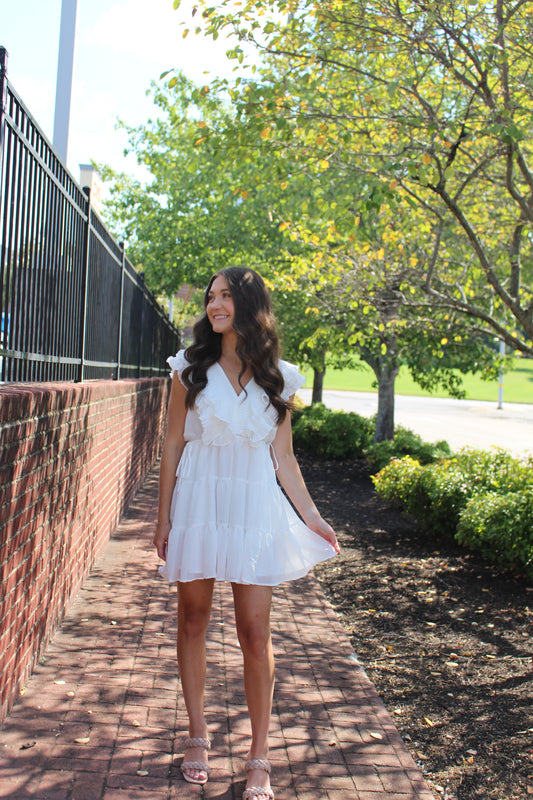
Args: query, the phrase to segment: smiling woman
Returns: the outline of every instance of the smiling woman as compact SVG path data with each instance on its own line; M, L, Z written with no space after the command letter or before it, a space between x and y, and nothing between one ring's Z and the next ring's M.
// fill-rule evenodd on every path
M291 420L292 396L304 381L295 366L279 359L279 346L270 298L262 278L250 269L231 267L213 276L204 295L205 313L193 327L194 344L169 359L173 374L167 433L161 461L159 515L153 543L164 562L161 575L178 584L178 655L179 671L189 719L189 735L181 768L186 782L205 784L210 774L207 759L210 746L204 714L205 641L215 579L232 582L236 624L244 662L244 683L253 733L247 763L248 781L242 800L270 800L274 796L269 784L268 737L274 681L274 670L269 621L273 586L305 575L317 563L332 557L339 551L335 533L319 513L306 488L292 448ZM278 480L293 505L281 491Z

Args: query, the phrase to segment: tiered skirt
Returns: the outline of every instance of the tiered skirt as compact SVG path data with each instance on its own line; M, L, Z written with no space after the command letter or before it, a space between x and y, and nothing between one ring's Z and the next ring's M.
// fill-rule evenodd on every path
M270 446L263 441L253 446L244 438L236 438L231 443L220 446L206 445L199 439L186 444L178 469L171 509L172 527L169 538L166 563L161 568L161 574L170 582L186 582L206 578L248 584L272 586L304 576L314 565L335 555L335 551L329 543L306 526L293 509L277 483Z

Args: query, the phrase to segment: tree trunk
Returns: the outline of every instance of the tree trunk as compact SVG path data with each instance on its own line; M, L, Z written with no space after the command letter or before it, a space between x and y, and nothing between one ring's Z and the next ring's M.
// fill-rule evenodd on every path
M313 374L313 382L312 397L311 404L321 403L323 398L323 384L325 373L325 367L320 370L314 367Z
M394 439L394 403L395 397L394 393L395 379L399 370L398 366L390 364L386 363L380 363L378 369L374 369L378 383L378 405L374 441L377 442Z

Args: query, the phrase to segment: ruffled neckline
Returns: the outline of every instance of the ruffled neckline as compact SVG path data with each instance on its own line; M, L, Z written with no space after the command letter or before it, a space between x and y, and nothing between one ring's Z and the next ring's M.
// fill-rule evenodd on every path
M202 427L202 440L205 444L220 445L228 444L237 438L244 438L253 446L258 446L263 442L273 440L277 423L277 413L270 403L268 395L257 384L252 377L248 382L244 390L238 395L221 366L217 362L207 370L208 381L206 387L196 396L196 406Z
M256 383L255 382L253 377L249 379L245 386L241 390L241 392L237 393L228 376L223 368L218 361L212 367L218 367L224 378L228 386L232 391L237 399L239 399L246 396L249 387L252 382Z

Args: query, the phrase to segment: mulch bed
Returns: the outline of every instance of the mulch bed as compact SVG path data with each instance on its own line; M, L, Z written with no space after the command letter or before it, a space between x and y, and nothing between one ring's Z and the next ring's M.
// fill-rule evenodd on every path
M533 794L533 723L532 618L533 588L522 579L501 573L480 558L448 542L438 541L419 530L413 520L378 499L364 462L316 462L300 453L299 460L309 489L318 506L337 531L342 548L341 555L314 570L336 611L359 658L436 797L445 800L524 800Z

